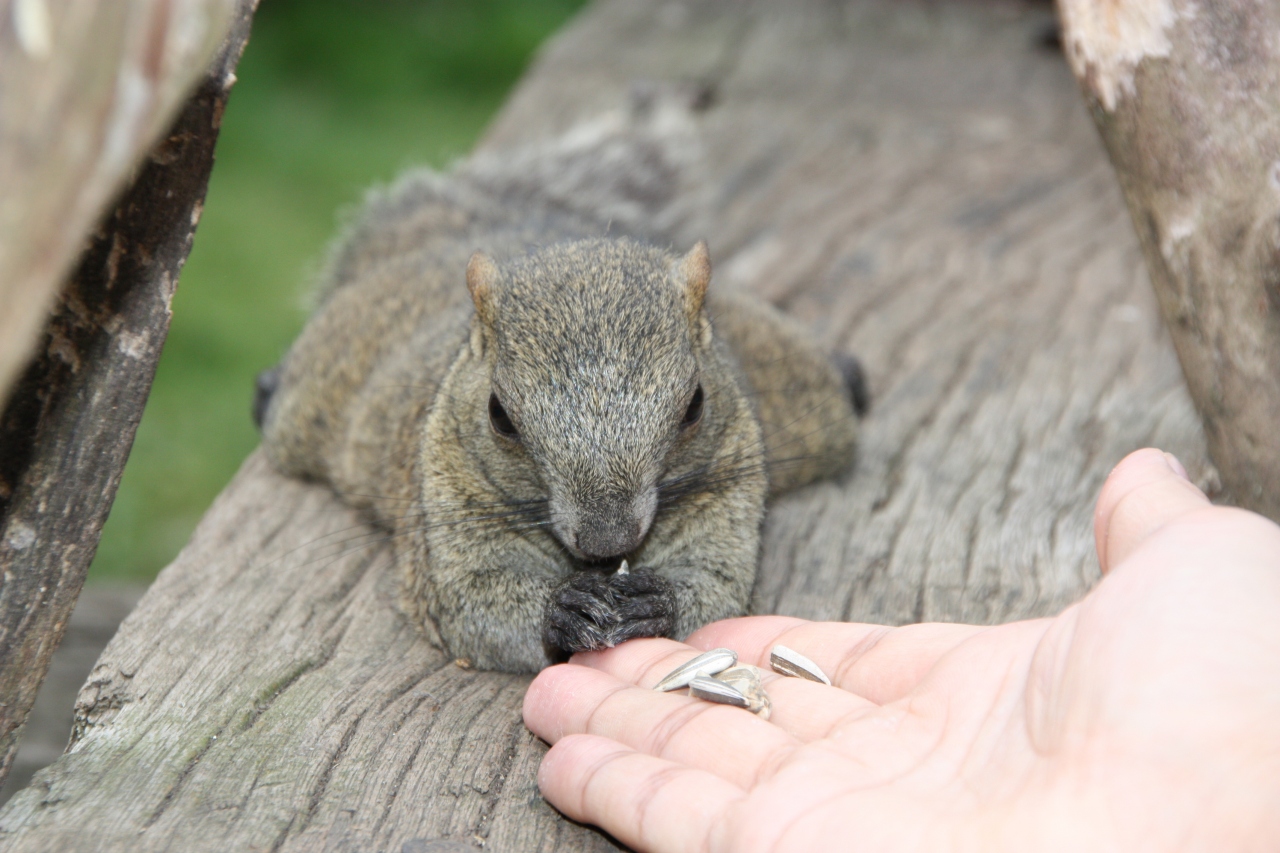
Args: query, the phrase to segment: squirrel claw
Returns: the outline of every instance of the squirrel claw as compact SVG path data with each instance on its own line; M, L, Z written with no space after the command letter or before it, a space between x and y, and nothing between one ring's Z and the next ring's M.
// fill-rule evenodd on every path
M633 638L668 635L674 627L676 610L674 590L670 582L650 570L637 567L625 573L619 571L608 577L597 572L585 571L569 576L551 596L545 617L544 643L565 657L576 652L609 648Z

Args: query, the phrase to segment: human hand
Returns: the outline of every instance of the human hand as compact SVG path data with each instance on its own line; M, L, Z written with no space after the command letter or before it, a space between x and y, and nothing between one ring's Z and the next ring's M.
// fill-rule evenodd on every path
M1212 506L1157 450L1132 453L1111 473L1099 499L1094 526L1104 578L1083 600L1056 617L988 627L928 623L897 628L759 616L716 623L693 634L686 645L667 640L638 640L543 671L528 690L523 710L528 727L553 745L540 768L540 788L551 803L573 819L596 824L635 849L656 851L751 850L1270 850L1280 844L1280 527L1246 511ZM698 651L725 645L762 667L776 642L796 649L824 668L836 687L793 678L766 678L774 709L768 723L738 709L645 689Z

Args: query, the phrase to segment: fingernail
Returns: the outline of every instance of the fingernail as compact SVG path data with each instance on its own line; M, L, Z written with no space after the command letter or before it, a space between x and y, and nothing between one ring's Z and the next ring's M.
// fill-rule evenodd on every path
M1184 467L1177 457L1168 452L1164 452L1163 454L1170 468L1179 476L1185 480L1190 481L1189 475Z

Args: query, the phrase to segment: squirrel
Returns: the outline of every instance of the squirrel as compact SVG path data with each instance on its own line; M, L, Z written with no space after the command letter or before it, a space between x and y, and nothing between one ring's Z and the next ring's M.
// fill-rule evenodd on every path
M710 290L711 264L706 243L673 253L642 232L533 190L481 162L443 175L420 169L372 197L330 259L317 310L280 365L260 375L254 410L268 458L283 473L322 481L392 535L403 577L402 607L434 643L481 669L531 673L578 650L606 648L640 635L683 637L708 622L746 613L756 574L765 499L850 466L867 392L857 360L820 352L801 328L764 304Z

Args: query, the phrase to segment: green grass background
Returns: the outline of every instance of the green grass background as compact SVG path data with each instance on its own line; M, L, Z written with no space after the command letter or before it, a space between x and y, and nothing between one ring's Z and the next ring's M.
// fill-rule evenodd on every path
M445 165L468 151L544 39L569 18L584 0L262 0L224 119L202 221L175 297L173 321L155 383L89 578L91 582L148 581L183 547L198 519L259 439L248 416L255 373L277 361L305 321L305 293L343 209L358 202L365 188L415 164Z

